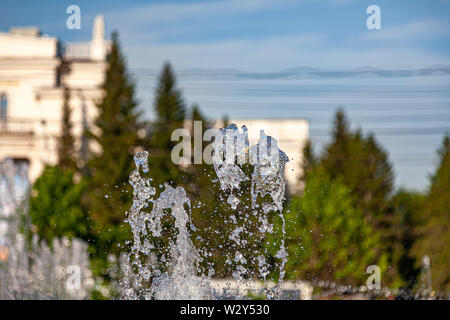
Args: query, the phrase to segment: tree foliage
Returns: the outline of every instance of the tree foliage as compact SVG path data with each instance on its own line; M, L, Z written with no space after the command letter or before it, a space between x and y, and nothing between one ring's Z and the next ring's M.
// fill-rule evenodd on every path
M61 135L58 142L58 164L62 170L76 170L76 154L74 144L75 146L75 139L72 132L73 126L71 119L72 114L72 110L70 106L70 90L67 86L63 86L63 96L62 117L61 121L62 125L61 131Z
M135 92L134 85L127 72L125 62L121 52L117 33L113 33L111 49L107 60L108 64L102 88L104 92L103 99L96 105L98 114L89 133L92 149L97 151L92 153L88 163L89 172L87 177L88 181L88 187L84 197L84 203L89 211L89 215L94 223L94 232L96 239L94 256L104 256L108 253L117 253L119 250L118 246L124 239L128 238L128 233L123 224L126 210L130 207L132 198L128 181L129 174L133 168L133 153L139 142L137 131L140 113L137 109L137 104L134 96Z
M338 110L335 117L331 143L327 146L324 154L321 163L332 179L340 178L350 189L356 200L355 204L364 214L366 218L372 226L379 227L383 222L384 215L388 207L388 201L393 189L393 173L387 154L384 150L378 143L372 133L365 138L359 130L353 132L349 129L349 125L343 110Z
M311 280L324 280L336 281L349 285L361 284L363 280L367 278L366 271L367 265L378 264L383 271L386 267L386 257L378 255L378 248L380 244L379 234L366 222L360 209L356 206L350 190L343 184L341 179L331 179L323 168L316 168L307 174L306 181L306 187L302 196L297 196L292 198L285 215L286 223L286 244L289 255L286 269L288 278L295 278Z
M184 124L186 113L185 103L181 92L177 87L175 75L170 64L165 63L160 74L157 87L155 93L154 107L156 119L153 123L149 148L149 164L152 175L153 182L157 185L163 184L166 182L176 185L186 183L187 177L177 164L174 164L171 158L171 154L172 148L179 142L171 140L172 132L177 129L184 128Z
M70 92L67 87L63 87L62 123L61 134L58 140L58 163L54 166L47 165L39 178L35 181L30 202L29 215L38 235L49 243L55 237L59 237L66 236L70 238L75 237L86 240L90 240L90 222L84 209L81 203L82 196L86 186L85 182L77 175L76 158L74 147L74 143L75 139L72 132L73 125L71 119L70 96Z
M49 244L54 237L59 237L66 236L70 238L75 237L87 240L89 237L89 221L81 206L81 198L84 191L85 185L84 181L77 183L73 183L74 175L74 171L64 171L58 166L46 166L43 172L33 185L33 194L30 200L30 215L33 225L38 229L36 230L40 237L46 239Z
M410 291L415 286L416 280L419 274L419 270L416 265L417 260L412 251L413 246L417 238L417 229L423 222L423 215L424 195L421 193L403 189L399 189L390 201L389 225L390 225L389 235L387 239L390 244L389 249L389 253L391 257L392 274L396 274L398 276L389 284L393 287L401 287Z
M431 177L431 184L425 202L424 212L423 213L424 225L418 230L421 237L415 244L413 250L416 256L417 264L418 268L422 258L426 254L430 257L431 265L432 286L436 290L441 290L447 292L450 290L450 269L448 265L450 258L450 251L448 247L450 240L450 139L448 133L444 138L441 148L438 150L439 164L436 171Z

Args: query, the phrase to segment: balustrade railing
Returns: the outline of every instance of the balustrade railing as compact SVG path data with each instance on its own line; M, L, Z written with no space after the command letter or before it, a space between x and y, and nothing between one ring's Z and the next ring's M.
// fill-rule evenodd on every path
M34 121L29 119L9 118L4 119L0 119L0 136L3 135L34 135Z

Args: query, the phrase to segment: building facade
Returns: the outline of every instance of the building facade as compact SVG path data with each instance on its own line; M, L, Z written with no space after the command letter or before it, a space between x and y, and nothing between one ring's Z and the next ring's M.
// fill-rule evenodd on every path
M63 85L68 87L71 92L70 106L72 110L73 134L77 137L76 148L82 149L81 133L95 115L95 104L102 94L100 87L103 81L106 65L106 57L110 44L105 38L105 30L103 16L97 16L94 23L91 42L65 44L56 38L41 34L38 28L33 27L19 28L12 28L7 32L0 32L0 162L8 157L18 161L25 161L29 163L29 176L32 182L38 177L46 164L55 164L57 160L57 140L60 135L63 99Z

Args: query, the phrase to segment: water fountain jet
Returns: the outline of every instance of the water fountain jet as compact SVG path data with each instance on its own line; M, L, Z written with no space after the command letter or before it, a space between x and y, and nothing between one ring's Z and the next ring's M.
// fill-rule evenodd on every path
M151 185L151 178L143 177L140 172L148 173L148 151L136 153L134 158L136 169L130 173L130 183L133 188L133 203L127 215L126 221L130 225L133 235L131 251L126 257L121 297L125 299L208 299L213 297L210 277L215 273L212 269L206 274L202 273L199 265L203 258L190 239L190 230L196 230L190 219L190 201L182 187L174 188L166 184L158 198L154 199L157 190ZM268 220L268 214L276 211L283 222L282 232L284 237L284 217L282 212L286 181L284 175L284 169L288 158L278 147L277 141L261 131L259 144L250 147L245 125L240 132L236 125L232 124L219 130L213 143L212 163L222 191L230 193L227 201L232 211L236 211L241 201L241 182L251 180L252 214L259 217L260 239L273 232L273 227ZM266 298L275 298L284 279L284 267L287 257L283 239L274 258L278 260L278 283L271 289L267 280L270 267L266 258L267 250L255 256L245 257L238 249L231 258L236 265L232 274L235 281L239 283L246 281L249 273L245 266L249 263L257 264L259 271L259 281L264 282ZM174 241L169 241L168 248L154 261L150 263L149 259L156 250L151 238L161 239L163 226L162 221L167 217L168 211L174 219L174 226L176 230L176 237ZM239 237L247 228L245 222L243 226L237 226L230 236L230 240L240 246L246 244ZM246 161L253 165L254 170L251 177L247 177L241 167ZM235 214L230 220L236 222ZM262 198L262 203L258 202L258 198ZM266 195L272 200L267 200Z

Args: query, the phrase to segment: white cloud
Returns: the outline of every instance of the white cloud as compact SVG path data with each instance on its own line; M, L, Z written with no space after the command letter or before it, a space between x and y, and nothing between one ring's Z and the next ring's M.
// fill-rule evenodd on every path
M260 40L240 40L195 44L150 44L125 46L126 53L133 67L142 67L159 68L163 62L169 60L179 69L196 67L213 68L223 68L228 67L263 71L302 65L317 67L355 67L363 65L385 68L398 68L421 67L434 64L450 64L449 56L436 54L422 49L398 48L358 48L339 49L327 47L324 37L320 35L307 34L291 37L278 37Z
M450 28L449 23L437 20L422 20L420 21L415 21L397 26L390 26L384 27L380 30L369 30L358 36L358 39L373 41L395 41L399 40L403 41L413 39L437 37L446 37L450 36Z
M165 61L170 61L177 69L198 68L235 68L250 71L275 71L280 69L298 66L308 66L320 68L341 69L363 66L370 66L389 69L418 68L436 64L450 65L450 56L431 52L421 49L400 48L354 49L335 49L324 46L294 46L282 40L273 39L269 41L231 41L202 44L167 44L124 46L125 52L131 67L136 68L142 67L159 69Z
M448 23L436 20L416 21L402 25L390 27L382 25L384 29L370 31L360 34L344 36L337 45L324 34L312 33L302 33L295 35L283 35L261 38L252 38L244 39L240 36L233 39L209 41L203 40L197 43L189 42L183 39L184 35L192 36L200 28L207 28L211 22L200 20L227 15L233 16L250 12L268 11L281 6L279 0L246 1L242 0L224 0L189 3L177 3L153 4L130 8L120 12L105 13L107 23L120 30L121 38L130 66L137 67L159 68L163 62L169 60L179 69L196 67L213 68L228 67L262 71L302 65L318 67L354 67L364 65L379 67L417 67L435 64L449 64L449 54L440 54L415 46L408 45L408 40L422 38L449 35ZM284 6L301 2L307 2L313 0L289 0L282 2ZM341 4L351 0L321 0L330 3ZM171 43L163 42L168 37L178 40ZM369 41L375 41L373 46Z
M120 34L130 42L155 41L159 41L169 36L176 36L181 37L186 34L193 33L200 28L205 27L205 21L214 17L235 16L252 12L260 12L293 4L305 0L283 0L282 5L280 1L274 0L229 0L211 1L207 0L202 2L180 3L148 4L132 7L119 11L113 11L104 13L108 25L115 29L120 30Z
M274 37L259 39L233 40L194 44L188 43L162 44L150 44L126 45L125 49L130 62L133 62L133 67L145 67L158 68L164 61L168 60L174 63L179 68L203 67L208 68L217 68L226 67L243 68L248 70L255 69L270 69L281 65L292 66L288 63L293 63L304 48L319 48L325 39L321 34L300 34L294 36ZM302 62L297 60L297 64Z
M222 0L217 1L205 0L201 1L188 3L175 3L151 4L141 5L118 11L105 12L106 20L113 26L120 26L121 33L125 31L130 37L138 30L148 30L145 28L151 28L152 32L159 32L160 28L156 27L163 25L165 29L172 24L178 25L178 28L171 27L172 30L177 30L182 33L184 28L193 29L186 22L197 24L201 21L213 17L236 16L248 13L257 13L274 9L288 8L295 5L305 3L316 3L320 0ZM323 2L334 4L341 4L356 1L354 0L321 0Z
M223 1L208 1L189 3L180 3L150 4L131 8L118 12L105 13L113 23L119 23L124 21L129 25L152 25L161 23L182 22L183 20L198 17L206 17L216 15L232 15L258 11L280 6L280 2L275 0L260 0L256 1L232 0L227 0ZM290 0L285 0L284 5L294 2Z

